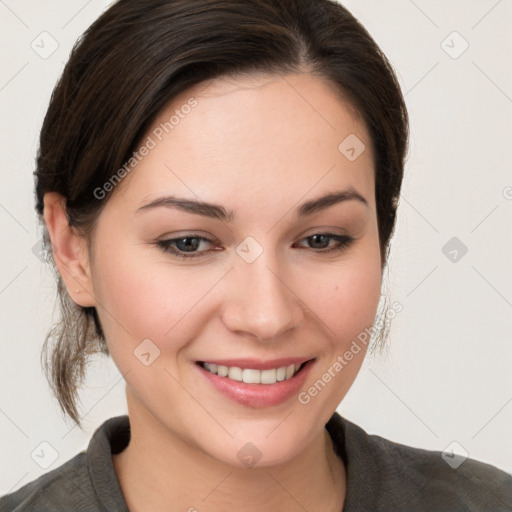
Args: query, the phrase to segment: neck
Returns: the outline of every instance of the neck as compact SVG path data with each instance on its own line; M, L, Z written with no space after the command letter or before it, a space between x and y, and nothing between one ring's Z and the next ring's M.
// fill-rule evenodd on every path
M346 481L345 469L342 461L335 453L331 438L325 428L294 458L282 464L258 468L236 467L214 459L196 447L188 444L162 427L148 411L131 411L129 406L131 434L130 442L123 452L113 456L114 467L126 502L130 512L142 512L148 509L156 512L172 510L194 512L198 510L212 512L230 509L244 512L275 511L297 511L312 510L324 512L338 512L342 510L345 495Z

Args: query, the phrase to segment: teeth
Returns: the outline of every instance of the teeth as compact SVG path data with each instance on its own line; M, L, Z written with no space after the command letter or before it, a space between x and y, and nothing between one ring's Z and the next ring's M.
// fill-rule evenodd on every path
M264 370L248 369L250 368L245 369L238 367L229 367L206 362L201 365L207 370L222 377L227 377L233 380L251 384L272 384L292 378L297 372L301 365L299 364L294 364L273 369Z
M259 371L254 369L244 369L242 373L242 379L244 383L255 384L260 384L261 380L261 376L262 372Z
M225 377L229 374L228 373L229 370L227 366L223 366L219 365L218 367L217 374L220 376ZM213 371L212 373L214 373Z
M261 374L261 384L272 384L276 383L277 380L276 375L276 369L272 369L268 370L264 370L260 372Z
M230 367L229 370L228 377L233 380L240 381L242 381L242 369L238 367Z

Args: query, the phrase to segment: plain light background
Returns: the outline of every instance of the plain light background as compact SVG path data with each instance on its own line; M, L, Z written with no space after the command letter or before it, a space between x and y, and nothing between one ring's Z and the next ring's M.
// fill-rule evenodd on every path
M367 359L352 388L338 411L365 430L408 445L442 451L449 447L512 473L512 271L512 70L510 65L512 4L509 0L350 0L342 2L368 29L397 71L411 117L411 143L388 276L389 303L398 301L404 309L393 319L387 353ZM45 335L59 315L53 275L35 253L41 234L34 208L33 171L39 131L52 90L76 39L108 5L107 0L4 0L0 2L0 120L1 167L0 222L2 233L0 279L2 355L0 362L0 494L10 492L70 459L87 445L92 433L105 419L126 412L123 380L110 359L100 357L91 367L86 389L82 395L85 432L63 419L39 366L39 354ZM48 52L53 38L59 45L55 52L43 59L33 48L44 36ZM42 468L33 453L46 453Z

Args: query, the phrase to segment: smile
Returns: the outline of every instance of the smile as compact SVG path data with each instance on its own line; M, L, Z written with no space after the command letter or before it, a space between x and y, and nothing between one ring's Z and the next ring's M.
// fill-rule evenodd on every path
M292 399L299 393L316 361L316 358L310 359L306 357L288 357L280 359L264 360L251 358L229 359L222 359L206 361L196 361L195 366L204 379L208 386L235 402L248 407L257 408L276 406Z
M232 380L249 384L256 384L269 385L284 381L293 378L300 369L302 365L297 363L281 367L262 370L247 368L242 368L234 366L230 367L211 363L204 362L200 365L212 374L227 378Z

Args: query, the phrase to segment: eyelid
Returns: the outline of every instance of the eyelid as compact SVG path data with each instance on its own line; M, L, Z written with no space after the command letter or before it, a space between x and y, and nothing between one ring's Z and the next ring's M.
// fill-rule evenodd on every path
M206 251L192 252L188 253L185 251L182 252L173 248L171 244L184 239L196 239L207 242L213 244L217 241L201 235L188 233L182 235L174 236L171 238L158 239L155 243L163 252L183 259L190 258L196 258L211 254L212 251Z
M212 252L222 250L217 248L212 250L202 251L194 251L190 252L177 250L172 247L172 244L185 239L196 239L201 242L204 241L212 244L217 243L218 245L218 240L206 237L201 235L189 233L170 238L157 240L155 243L163 252L177 257L181 259L189 259L206 257L211 256ZM316 231L308 235L300 237L297 242L303 242L315 236L327 236L330 240L334 240L338 243L334 247L317 249L309 247L302 247L308 249L312 252L320 255L335 252L341 252L349 247L354 243L356 239L350 235L333 233L325 230L323 231Z
M304 247L307 249L309 249L315 253L320 254L320 255L333 252L341 252L346 249L347 249L355 242L356 238L352 236L344 234L339 234L323 231L319 231L301 238L299 242L312 238L314 236L326 236L333 240L337 241L337 245L333 247L326 249L317 249Z

